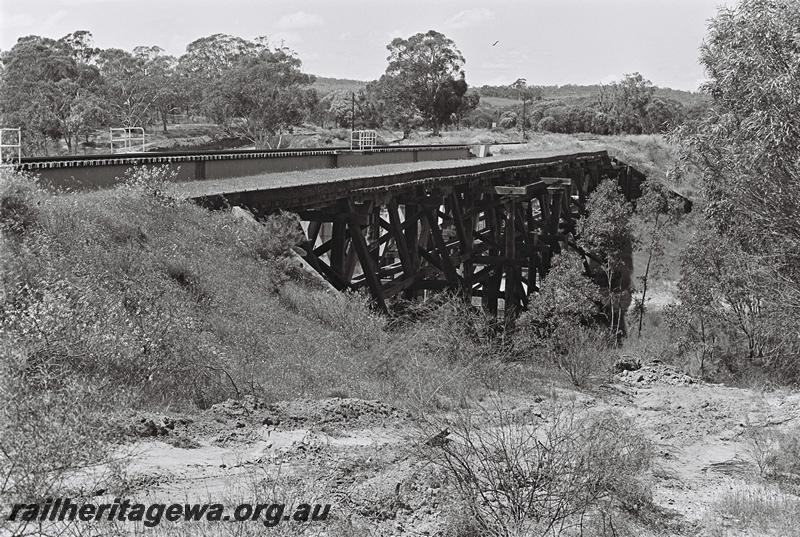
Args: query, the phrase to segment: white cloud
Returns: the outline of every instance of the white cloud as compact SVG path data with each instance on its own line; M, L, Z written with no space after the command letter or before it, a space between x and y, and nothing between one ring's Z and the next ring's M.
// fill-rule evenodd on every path
M618 82L624 78L624 76L620 74L609 74L599 80L600 84L610 84L616 82Z
M475 8L461 11L446 21L445 26L456 29L471 27L495 19L495 13L491 10L487 8Z
M509 77L520 78L515 74L520 72L523 68L531 63L528 52L515 49L510 49L506 51L503 51L502 55L494 55L494 57L487 59L480 63L478 67L483 70L494 72L507 72Z
M18 14L20 13L2 17L2 21L0 24L4 27L8 29L27 28L34 25L36 23L36 19L32 16L26 13Z
M299 11L284 16L279 19L276 24L277 27L284 30L295 30L304 29L322 26L324 23L323 19L319 16L314 14L310 14L303 11Z
M60 0L61 4L68 7L77 7L86 5L101 4L109 4L125 2L129 2L132 0Z
M296 47L303 42L303 38L298 33L289 31L280 31L271 34L268 36L270 45L274 47L287 47L292 48Z
M399 29L394 29L382 36L382 38L391 41L397 38L404 38L409 36L410 34Z

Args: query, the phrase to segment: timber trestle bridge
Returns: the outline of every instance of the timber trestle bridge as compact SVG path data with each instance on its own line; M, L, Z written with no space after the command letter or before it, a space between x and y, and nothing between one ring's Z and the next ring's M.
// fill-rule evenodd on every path
M494 316L502 309L507 320L512 320L525 308L552 264L553 257L569 246L579 250L574 242L577 219L584 213L586 199L602 180L615 180L628 199L639 197L644 174L600 151L541 157L440 162L409 171L369 173L367 168L340 178L269 186L255 177L238 181L194 182L187 195L209 208L243 206L260 218L279 210L297 213L303 223L305 239L299 246L307 263L337 290L367 289L378 308L387 311L387 302L396 297L412 299L430 291L450 290L467 298L479 297L485 311Z
M510 322L526 306L550 268L553 257L566 248L574 248L588 261L596 256L580 250L575 243L576 221L585 212L586 199L601 181L614 180L629 200L639 197L644 174L601 151L566 154L553 153L530 156L472 158L469 145L380 147L367 151L334 149L151 153L22 159L16 169L38 174L43 185L58 190L96 190L114 186L130 167L169 167L175 174L179 192L205 206L216 210L241 205L260 219L280 210L299 214L306 239L298 246L306 263L338 290L367 289L378 308L385 311L393 298L413 299L431 291L450 290L471 301L478 296L485 311L496 316L501 310Z

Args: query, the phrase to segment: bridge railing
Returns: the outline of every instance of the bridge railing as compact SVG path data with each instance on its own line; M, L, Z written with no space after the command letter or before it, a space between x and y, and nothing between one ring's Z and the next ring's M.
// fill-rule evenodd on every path
M112 154L122 149L122 152L127 152L136 148L140 145L142 153L145 151L145 132L143 128L139 127L123 127L115 128L113 127L109 129L110 139L110 147Z
M16 157L16 163L21 163L21 128L0 128L0 166L9 166L14 164L13 158ZM13 143L7 143L9 140L9 134L12 139L17 138Z
M350 149L353 150L371 150L376 146L377 138L377 132L374 130L356 130L351 132Z

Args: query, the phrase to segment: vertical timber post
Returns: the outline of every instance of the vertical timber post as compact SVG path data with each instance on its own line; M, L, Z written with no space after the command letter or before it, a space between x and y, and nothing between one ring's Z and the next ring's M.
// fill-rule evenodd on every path
M557 254L561 251L559 239L558 238L559 226L561 218L562 198L564 188L559 186L548 186L548 193L552 201L551 207L549 227L548 234L549 232L552 252Z
M345 279L346 267L346 245L347 237L346 224L342 219L337 219L332 226L332 246L330 256L330 263L331 267L335 273Z
M499 292L503 274L503 265L495 260L490 263L491 273L483 285L482 303L485 310L493 317L497 315L498 311L498 304ZM494 195L487 195L489 205L486 210L486 224L489 228L492 238L492 242L496 245L500 246L502 234L501 232L502 224L501 226L502 219L496 204L496 200ZM489 256L497 259L502 255L502 251L495 247L489 248Z
M511 327L518 311L518 300L517 293L520 282L517 276L516 261L516 201L512 199L506 203L505 211L506 215L504 234L505 238L504 262L505 266L504 299L504 314L506 327Z
M411 264L411 272L409 276L417 277L420 268L419 247L419 209L417 205L406 203L404 207L405 218L403 224L405 228L405 241L407 249L409 253L409 260ZM403 292L404 299L413 299L417 294L415 286L412 285Z
M347 229L351 238L352 246L355 251L362 269L365 279L375 302L379 309L384 312L387 311L382 284L378 274L378 269L373 258L370 254L367 243L360 225L356 217L358 212L354 203L351 199L346 201L346 207L350 217L347 222Z

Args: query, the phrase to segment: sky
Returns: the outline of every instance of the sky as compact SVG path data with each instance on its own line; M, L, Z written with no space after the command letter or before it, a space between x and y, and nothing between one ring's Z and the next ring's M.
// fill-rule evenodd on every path
M77 30L89 30L97 47L130 49L139 45L158 45L176 57L184 52L186 45L197 38L216 33L226 33L250 39L266 35L272 44L288 46L296 51L303 62L303 71L321 76L365 80L377 79L386 69L387 45L394 37L405 37L434 28L453 40L464 56L467 81L472 85L505 85L524 77L530 85L595 84L618 80L626 73L639 72L659 86L695 91L705 75L696 58L710 19L721 5L732 5L732 0L343 0L0 0L0 50L9 50L20 36L35 35L57 38Z

